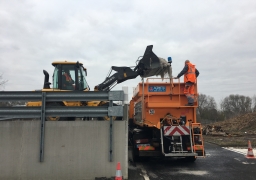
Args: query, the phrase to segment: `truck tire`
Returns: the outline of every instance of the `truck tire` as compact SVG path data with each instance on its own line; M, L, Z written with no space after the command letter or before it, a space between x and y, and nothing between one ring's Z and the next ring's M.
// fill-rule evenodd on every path
M197 158L196 156L188 156L190 157L185 157L185 160L188 162L195 162Z
M137 154L139 153L137 147L133 146L132 151L132 157L133 155L132 159L134 163L139 161L140 159L139 155Z

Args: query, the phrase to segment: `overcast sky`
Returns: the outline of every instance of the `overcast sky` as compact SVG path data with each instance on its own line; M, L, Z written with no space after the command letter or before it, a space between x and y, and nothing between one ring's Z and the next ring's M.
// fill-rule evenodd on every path
M48 71L51 77L53 70L52 62L58 60L81 61L87 69L88 73L87 80L91 88L100 83L104 80L111 66L134 66L137 58L143 54L147 45L154 45L153 50L156 55L163 58L172 57L173 76L177 76L184 66L184 62L187 58L196 66L200 73L198 80L199 92L214 97L217 103L222 99L231 94L238 94L252 97L256 92L256 0L148 0L74 0L70 1L58 0L0 0L0 73L4 79L8 80L4 90L9 91L28 91L38 89L42 89L44 80L43 69ZM131 98L132 88L141 80L139 76L134 80L127 81L115 87L115 91L125 86L129 86L129 98Z

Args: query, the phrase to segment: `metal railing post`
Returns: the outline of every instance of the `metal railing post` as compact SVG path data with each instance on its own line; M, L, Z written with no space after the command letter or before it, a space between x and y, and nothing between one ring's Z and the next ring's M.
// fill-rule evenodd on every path
M109 135L110 140L109 153L109 161L112 162L113 160L113 118L114 117L110 116L110 135L109 133L110 137ZM113 102L112 99L109 103L109 107L112 107L113 106Z
M45 92L42 92L42 99L41 114L41 118L40 131L41 129L40 138L40 162L43 162L44 158L44 143L45 127L45 99L46 95Z

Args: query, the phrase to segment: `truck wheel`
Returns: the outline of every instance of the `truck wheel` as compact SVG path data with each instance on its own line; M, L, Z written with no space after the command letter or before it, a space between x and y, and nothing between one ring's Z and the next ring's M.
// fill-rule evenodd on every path
M140 158L138 154L139 153L137 148L133 146L132 151L132 155L133 157L132 158L133 162L138 162Z
M198 158L195 156L188 156L190 157L185 157L186 161L189 162L193 162Z

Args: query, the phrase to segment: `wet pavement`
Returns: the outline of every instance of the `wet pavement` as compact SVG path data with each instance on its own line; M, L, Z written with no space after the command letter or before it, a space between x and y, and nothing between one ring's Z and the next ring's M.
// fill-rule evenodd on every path
M130 163L129 168L129 180L187 180L206 180L204 179L217 180L221 179L230 180L241 180L239 179L255 180L256 178L255 169L256 171L256 159L247 159L244 154L228 150L217 145L206 143L205 146L206 154L206 158L199 158L193 163L186 162L182 159L168 158L151 158L147 161L136 162L136 164Z

